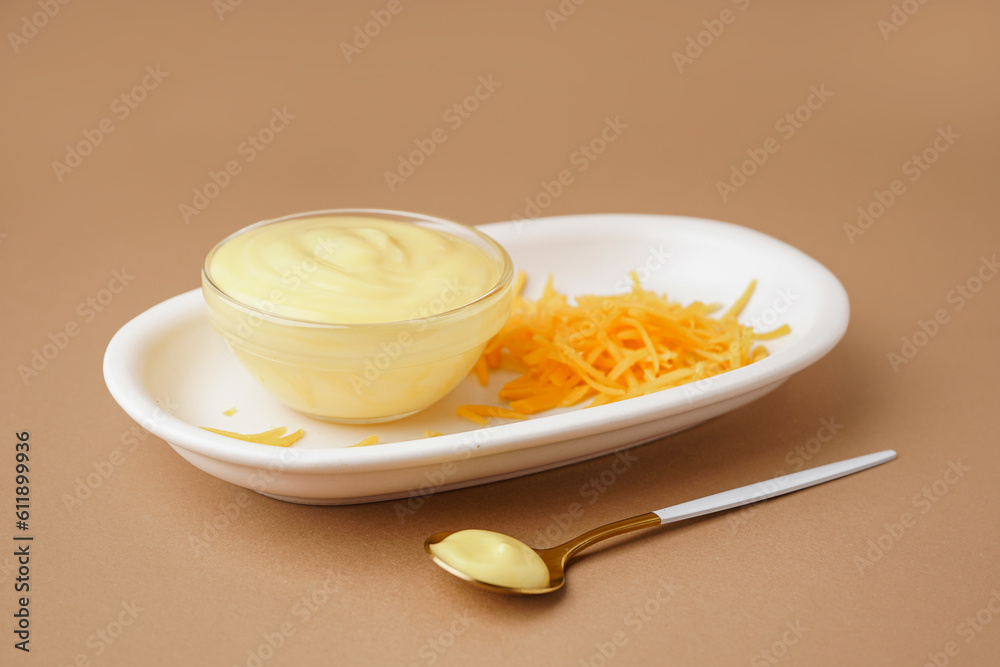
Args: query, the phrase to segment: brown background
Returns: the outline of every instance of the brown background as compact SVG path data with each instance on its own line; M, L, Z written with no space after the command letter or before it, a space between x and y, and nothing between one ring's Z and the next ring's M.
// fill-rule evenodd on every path
M387 2L243 2L222 16L210 0L153 4L105 0L69 3L15 51L9 36L40 10L35 1L3 2L0 245L4 290L0 544L13 545L13 433L29 428L32 439L32 652L13 650L11 546L0 549L0 663L20 665L248 665L268 633L294 631L262 665L775 664L793 665L922 664L954 642L950 665L994 665L1000 650L1000 619L984 609L1000 584L997 383L1000 280L989 281L960 310L948 294L998 251L999 7L988 1L903 3L916 12L886 40L878 24L893 15L893 2L766 2L586 2L553 30L545 13L558 3L403 0L403 9L349 64L339 48ZM830 355L757 403L685 433L633 450L639 460L565 529L567 533L789 471L796 454L829 418L844 426L809 466L894 446L901 457L885 467L733 514L623 540L591 553L572 566L567 590L539 599L507 599L467 587L430 564L420 546L425 535L442 529L475 526L507 531L533 543L613 460L608 457L538 475L431 497L420 510L400 521L392 503L333 508L293 506L258 496L200 473L153 437L132 448L132 423L107 394L100 371L104 347L118 327L148 307L197 285L200 262L212 243L235 229L265 217L318 208L364 206L419 211L472 223L510 219L598 133L607 116L628 128L544 213L639 212L694 215L740 223L785 240L820 260L840 276L853 301L847 337ZM438 126L449 138L406 182L390 192L383 173ZM781 148L725 202L715 184L771 136ZM187 225L178 207L233 158L243 171ZM886 358L941 308L950 318L911 361L894 371ZM237 152L241 141L267 123L275 106L296 116L250 164ZM52 165L107 116L115 129L61 181ZM844 230L896 178L907 188L876 223L851 242ZM23 381L17 367L74 321L81 330L42 372ZM915 183L903 174L904 162L932 145L939 127L961 135ZM727 7L735 18L681 73L673 57ZM448 128L441 115L474 91L481 75L501 84L458 129ZM777 132L774 123L806 101L813 85L833 94L790 139ZM125 119L115 114L114 99L142 81L147 65L169 74ZM123 268L135 279L90 321L77 309ZM65 498L117 449L124 459L88 498L68 508ZM142 611L110 645L90 638L133 602ZM240 512L204 549L191 545L229 502ZM302 602L327 580L330 596L304 619ZM886 532L907 511L915 518L901 537ZM862 559L880 539L890 549L866 566ZM951 461L967 469L960 478L945 474Z

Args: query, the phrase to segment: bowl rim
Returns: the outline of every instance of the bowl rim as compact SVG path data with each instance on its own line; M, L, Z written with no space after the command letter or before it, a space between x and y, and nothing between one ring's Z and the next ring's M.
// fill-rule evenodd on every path
M426 327L437 321L450 319L458 313L489 300L505 290L513 281L513 261L504 247L498 242L472 225L468 225L436 216L390 209L360 208L342 208L338 209L324 209L290 214L274 218L264 219L233 232L214 245L206 255L201 272L203 289L209 289L211 293L229 306L246 311L273 323L320 328L355 328L398 327L402 325L422 325ZM210 268L211 260L219 249L234 238L257 228L298 219L331 215L342 216L350 215L376 217L404 218L411 222L430 222L465 231L497 252L500 271L498 279L485 293L471 301L442 312L403 320L346 323L304 319L274 313L244 302L228 293L212 279Z

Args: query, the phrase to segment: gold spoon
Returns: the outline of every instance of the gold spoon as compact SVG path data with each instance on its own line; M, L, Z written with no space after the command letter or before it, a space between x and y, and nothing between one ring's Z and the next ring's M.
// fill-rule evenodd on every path
M452 574L488 590L511 594L537 594L553 592L565 584L565 564L578 552L600 541L616 535L727 510L799 490L864 470L894 459L897 453L891 449L799 472L720 493L611 523L591 530L561 545L546 549L534 549L508 536L488 531L468 530L436 533L425 540L424 547L435 563Z

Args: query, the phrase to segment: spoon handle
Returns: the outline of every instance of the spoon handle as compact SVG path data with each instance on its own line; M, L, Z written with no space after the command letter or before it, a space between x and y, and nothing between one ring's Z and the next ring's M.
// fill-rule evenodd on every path
M563 563L580 551L599 541L624 533L709 514L749 504L836 479L886 462L896 457L896 452L891 449L866 455L768 480L636 516L593 529L559 546L545 551L550 552Z
M659 517L660 525L692 518L749 504L823 483L873 467L894 459L896 455L895 450L885 450L771 479L658 510L652 513Z

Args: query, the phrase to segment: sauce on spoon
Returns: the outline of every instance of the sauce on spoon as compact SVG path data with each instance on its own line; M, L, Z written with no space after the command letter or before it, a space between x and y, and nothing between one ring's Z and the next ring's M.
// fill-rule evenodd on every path
M512 537L491 531L476 529L468 529L453 533L441 541L428 546L433 555L448 566L479 581L497 586L512 588L535 589L548 587L550 579L548 566L533 549Z

